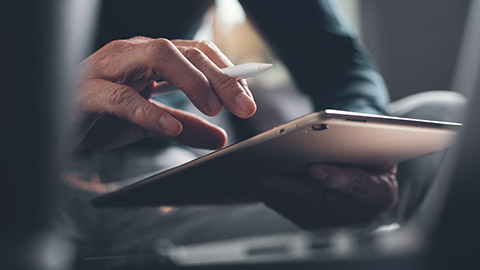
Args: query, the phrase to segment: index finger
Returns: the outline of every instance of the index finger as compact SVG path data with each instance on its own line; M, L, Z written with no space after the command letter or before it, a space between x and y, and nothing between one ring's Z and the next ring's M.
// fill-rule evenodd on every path
M242 118L247 118L253 115L256 110L256 105L254 101L246 92L244 88L240 85L236 79L229 76L219 69L219 67L214 63L199 49L190 47L178 46L178 48L192 64L198 68L208 79L214 91L215 97L218 97L224 107L234 114ZM184 93L188 96L194 97L201 94L196 91L190 91L185 88Z
M172 43L178 46L187 46L194 47L200 50L216 65L220 68L230 67L234 65L230 60L213 42L207 41L180 40L172 40ZM237 80L242 86L247 94L252 98L253 97L247 83L245 79Z
M147 52L147 59L145 59L151 70L161 78L175 85L181 89L198 109L209 116L213 116L219 113L222 105L237 116L244 118L250 117L256 111L256 106L253 100L239 84L233 79L225 74L200 50L194 47L177 46L168 40L162 39L157 39L144 44Z

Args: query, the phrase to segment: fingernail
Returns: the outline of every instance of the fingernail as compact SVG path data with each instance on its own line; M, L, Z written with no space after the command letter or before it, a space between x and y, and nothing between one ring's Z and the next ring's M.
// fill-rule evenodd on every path
M159 119L160 126L165 132L166 130L167 135L171 135L174 136L178 135L179 131L181 130L181 126L180 122L169 115L167 114L163 114Z
M318 165L310 167L309 171L311 175L312 176L316 179L320 180L324 180L327 179L328 175L327 168L324 168L326 167L321 165Z
M243 91L236 96L234 100L235 104L240 110L243 113L248 114L249 117L252 112L252 105L254 108L255 104L251 98L247 96Z
M219 101L217 96L213 92L209 92L207 99L207 103L210 111L212 113L216 113L220 111L221 110L221 106L220 101Z

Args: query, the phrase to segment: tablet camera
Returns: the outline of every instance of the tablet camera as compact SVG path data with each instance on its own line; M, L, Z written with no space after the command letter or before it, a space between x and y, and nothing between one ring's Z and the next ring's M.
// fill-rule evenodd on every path
M318 125L314 125L311 127L313 131L319 131L328 129L328 125L326 124L316 124Z

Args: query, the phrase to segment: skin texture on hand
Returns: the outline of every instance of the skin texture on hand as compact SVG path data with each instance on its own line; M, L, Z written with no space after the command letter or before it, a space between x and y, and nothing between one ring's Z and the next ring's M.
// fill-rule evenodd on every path
M244 118L252 117L256 110L256 105L244 79L238 81L224 74L220 69L234 64L211 42L180 40L154 39L143 37L136 37L126 40L117 40L109 43L79 64L78 68L81 75L77 95L79 111L77 136L83 147L101 149L115 148L150 136L162 136L190 146L214 149L224 146L226 142L226 134L224 130L192 114L148 100L155 92L159 80L166 81L180 88L191 101L200 111L209 116L217 115L223 107L239 117Z
M303 175L299 174L271 176L259 179L258 185L260 190L259 195L266 205L272 208L304 229L313 229L362 223L373 221L378 215L389 209L396 203L398 188L396 177L397 164L376 168L366 168L318 164L310 167L307 174Z
M215 149L224 146L226 142L226 134L224 130L190 113L175 109L149 99L156 91L160 80L166 81L180 88L196 107L206 115L213 116L219 113L223 106L238 117L247 118L255 114L256 106L251 93L244 80L237 81L223 73L220 69L233 64L212 43L182 40L153 39L142 37L136 37L131 39L112 41L79 64L80 80L77 95L78 107L80 111L78 121L78 136L82 146L97 149L106 149L118 147L151 136L162 136L190 146ZM379 168L364 168L319 164L309 168L308 173L264 177L259 182L261 199L269 206L304 228L309 229L371 221L394 204L397 197L396 166L392 165Z

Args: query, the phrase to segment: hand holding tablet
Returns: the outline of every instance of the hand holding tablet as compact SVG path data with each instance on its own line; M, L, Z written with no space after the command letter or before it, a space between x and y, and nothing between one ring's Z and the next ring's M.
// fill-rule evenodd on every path
M381 213L391 208L396 202L398 195L398 187L396 177L396 164L372 168L363 168L355 166L339 166L323 164L318 164L309 167L309 175L300 174L274 175L260 178L257 187L258 198L266 204L304 229L317 229L323 227L342 226L372 221Z
M461 124L371 115L332 110L328 110L310 114L277 127L244 141L217 151L161 173L154 175L134 184L95 199L92 204L99 207L127 206L183 205L228 204L258 201L258 197L252 196L245 191L245 187L251 181L274 175L287 175L299 172L306 172L311 165L325 163L346 166L375 167L391 164L422 155L441 150L448 147Z

